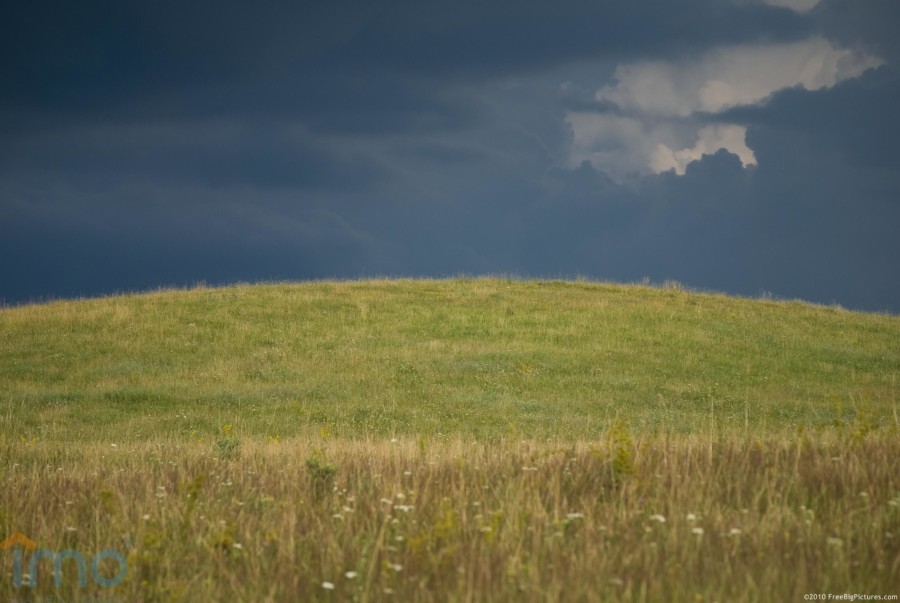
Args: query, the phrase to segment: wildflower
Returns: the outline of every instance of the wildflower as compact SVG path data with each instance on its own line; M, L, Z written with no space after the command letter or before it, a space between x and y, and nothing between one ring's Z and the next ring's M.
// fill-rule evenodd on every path
M396 438L391 438L390 442L393 443L398 443L399 440Z
M67 532L76 532L77 530L77 528L70 526L65 528Z
M239 550L243 550L243 547L241 543L235 543L232 545L234 549Z
M650 522L651 521L655 521L661 523L666 523L666 518L662 515L658 514L654 514L649 517Z
M703 528L699 527L695 527L691 529L691 533L699 536L703 534L704 532Z
M827 544L832 546L839 547L843 545L843 540L839 538L835 537L828 537L827 540Z
M407 470L403 472L404 476L408 476L407 477L412 475L412 472L409 470Z
M731 528L728 533L729 537L734 537L739 536L742 532L740 529L736 528Z
M389 567L398 573L402 571L403 570L403 566L399 564L389 564Z
M146 521L150 519L151 516L148 514L144 514L142 517L142 519Z
M410 510L414 508L414 506L412 505L408 505L402 504L400 505L394 505L393 509L399 510L405 513L409 513Z
M109 446L111 446L111 448L117 448L117 444L113 443Z
M584 518L584 514L579 512L573 512L566 515L567 519L570 520L580 519Z
M394 590L390 588L384 588L383 591L383 593L387 595L391 595L394 594Z
M696 520L697 518L695 514L693 513L688 513L686 517L687 521L692 522Z
M391 499L381 498L380 501L382 504L386 504L391 505L392 503Z
M334 590L335 586L332 582L327 581L323 581L322 585L322 589L323 588L327 590Z
M355 571L349 571L345 572L345 577L348 579L354 579L358 577L358 573Z

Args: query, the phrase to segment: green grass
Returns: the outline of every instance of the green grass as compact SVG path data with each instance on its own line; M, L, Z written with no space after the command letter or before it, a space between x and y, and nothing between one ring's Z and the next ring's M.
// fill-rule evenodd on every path
M377 601L744 601L801 600L806 593L896 594L900 562L900 426L897 403L900 362L900 318L792 302L743 299L664 288L576 282L458 279L280 284L174 291L0 309L0 538L19 530L52 550L115 548L128 557L128 579L115 589L78 589L74 563L65 568L64 589L54 589L49 560L41 568L35 589L14 587L10 552L0 551L0 597L102 596L131 601Z
M612 421L624 417L639 431L718 429L768 432L822 427L863 417L876 424L891 422L896 407L897 377L900 372L900 319L894 316L854 313L827 307L732 298L645 287L576 283L480 279L437 281L382 281L253 286L190 290L13 308L0 311L0 395L27 434L55 441L114 436L139 441L163 432L170 435L209 434L228 421L241 435L300 435L325 426L336 435L463 433L483 437L587 438L596 436Z

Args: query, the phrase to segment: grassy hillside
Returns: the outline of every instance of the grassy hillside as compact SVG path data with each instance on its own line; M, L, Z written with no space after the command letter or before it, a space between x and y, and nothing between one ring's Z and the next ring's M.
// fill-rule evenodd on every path
M897 404L900 363L900 318L803 304L729 298L668 288L486 279L437 281L375 281L198 289L0 309L0 539L21 531L43 549L76 551L87 559L99 550L117 551L124 565L106 560L97 571L108 580L125 566L123 581L107 587L68 558L55 585L52 560L22 548L0 550L0 600L233 601L801 601L808 593L900 595L900 425ZM17 576L13 555L25 560Z
M462 433L480 436L592 438L619 417L641 431L716 429L758 431L793 430L861 420L877 425L894 421L900 370L900 318L802 304L750 300L634 286L482 279L439 281L383 281L230 287L58 303L0 310L0 395L26 436L56 440L104 434L130 440L166 435L208 434L230 422L240 434L290 436L324 428L336 435Z

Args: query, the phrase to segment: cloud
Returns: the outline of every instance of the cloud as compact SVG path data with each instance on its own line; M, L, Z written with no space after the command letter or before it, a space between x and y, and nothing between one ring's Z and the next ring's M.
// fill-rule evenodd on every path
M820 0L761 0L766 4L772 6L788 8L801 13L809 11L819 4Z
M705 125L685 124L636 116L624 116L611 113L569 112L566 118L572 130L572 145L569 157L570 168L588 162L620 182L632 176L641 176L673 170L680 175L685 173L687 165L719 150L724 149L737 156L744 167L756 165L756 157L745 141L746 128L738 125L719 123Z
M650 168L657 173L673 170L680 175L685 173L688 164L701 159L703 155L711 155L723 148L738 156L744 167L756 165L756 158L752 150L745 143L746 127L731 125L710 125L699 129L697 143L692 147L678 150L674 150L662 143L658 143L657 147L650 160Z
M824 38L814 37L797 43L737 45L712 49L696 60L640 62L618 65L614 83L601 87L594 96L597 103L617 106L618 112L570 112L566 118L574 134L570 163L575 165L585 160L619 178L629 173L658 173L669 170L684 174L687 164L723 148L738 156L745 167L756 164L756 157L745 141L746 127L731 123L707 123L718 115L736 107L763 105L778 91L793 88L815 91L830 88L884 63L880 58L855 50L838 48Z
M670 62L643 62L618 66L615 76L616 83L602 88L596 92L597 101L612 101L622 108L656 115L686 117L699 112L716 113L735 106L758 104L765 101L776 91L793 87L815 90L831 87L844 80L857 77L867 70L883 63L881 59L857 51L836 48L827 40L816 37L801 42L772 45L743 45L714 49L696 61L684 63Z

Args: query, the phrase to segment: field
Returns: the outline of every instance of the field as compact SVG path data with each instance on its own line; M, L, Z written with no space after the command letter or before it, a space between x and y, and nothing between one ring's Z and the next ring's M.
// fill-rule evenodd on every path
M0 309L0 537L24 533L45 556L20 544L0 551L0 601L803 601L806 594L900 595L900 384L900 318L793 302L742 299L662 287L500 279L332 282L203 288ZM102 550L110 554L92 569L92 557Z

